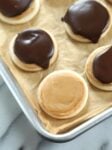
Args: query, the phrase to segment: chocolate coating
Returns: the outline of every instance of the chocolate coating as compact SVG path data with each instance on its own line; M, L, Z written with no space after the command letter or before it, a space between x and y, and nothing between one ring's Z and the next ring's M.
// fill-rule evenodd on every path
M109 16L108 12L104 6L103 6L99 3L93 0L86 0L82 1L82 0L73 4L68 10L65 15L62 19L62 21L65 21L71 28L74 34L80 35L88 39L94 43L97 43L101 35L104 31L105 30L109 20Z
M93 73L96 78L100 81L105 84L112 83L112 47L108 49L104 52L97 56L96 57L94 60L93 65Z
M15 41L14 48L14 52L17 57L23 62L27 63L28 64L36 64L41 67L45 69L49 67L49 62L51 57L53 56L54 52L54 44L51 38L45 31L41 30L27 30L19 34L18 35Z
M32 1L33 0L0 0L0 12L5 16L10 17L14 17L21 14L22 13L27 9Z

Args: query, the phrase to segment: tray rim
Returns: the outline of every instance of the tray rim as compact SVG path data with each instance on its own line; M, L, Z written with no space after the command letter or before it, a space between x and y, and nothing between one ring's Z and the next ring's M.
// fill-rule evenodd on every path
M0 74L2 78L8 87L10 91L14 97L16 101L22 110L29 121L39 134L46 139L47 139L54 142L66 142L71 140L82 134L88 130L92 128L98 124L112 116L112 108L110 108L104 111L98 115L94 117L83 123L77 127L66 133L61 134L57 135L50 133L46 130L44 128L39 120L39 119L35 112L31 106L22 90L19 85L19 84L14 77L8 68L8 67L0 57Z

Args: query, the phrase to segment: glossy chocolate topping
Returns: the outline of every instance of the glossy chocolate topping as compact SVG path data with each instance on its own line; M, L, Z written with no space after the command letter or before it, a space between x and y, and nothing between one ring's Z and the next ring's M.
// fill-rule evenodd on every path
M101 54L97 56L96 57L93 63L93 73L96 78L103 83L108 84L108 83L112 83L112 47L110 48Z
M32 1L33 0L0 0L0 12L5 16L9 17L13 17L19 15L25 11L29 6Z
M45 31L41 30L27 30L19 34L18 35L15 41L14 48L14 52L17 57L22 61L28 64L36 64L41 67L45 69L49 67L49 62L51 57L53 56L54 52L54 44L51 38Z
M65 21L71 28L74 33L82 36L90 40L94 43L97 43L102 33L105 30L109 20L109 16L108 12L104 6L103 6L99 3L93 0L84 0L86 1L81 0L73 4L68 10L65 15L62 19L62 21Z

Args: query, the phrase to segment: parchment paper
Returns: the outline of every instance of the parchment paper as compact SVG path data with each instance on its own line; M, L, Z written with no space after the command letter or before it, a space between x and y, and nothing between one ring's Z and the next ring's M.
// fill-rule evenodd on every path
M67 9L74 1L72 0L41 0L41 6L39 14L31 21L23 25L17 25L15 26L6 24L2 22L0 22L0 52L1 56L14 76L18 82L23 91L27 97L32 106L35 110L41 121L46 130L53 133L57 134L58 133L65 132L76 127L78 125L95 116L105 110L112 106L112 92L105 92L101 90L99 90L95 88L90 84L86 78L84 71L85 64L88 57L91 52L100 46L107 45L105 44L110 44L112 40L112 28L110 31L107 35L96 44L88 43L82 43L74 41L66 34L65 29L62 22L61 21L61 17L63 17ZM84 113L80 115L75 118L63 120L57 120L50 117L42 111L38 105L37 91L38 87L39 84L44 77L48 74L54 70L59 70L61 69L70 69L75 71L79 73L84 77L88 84L89 89L89 93L88 106ZM31 73L23 71L15 66L11 60L9 54L9 46L12 39L15 34L27 28L43 28L47 30L53 34L57 42L57 44L59 52L59 56L55 66L51 67L47 70L42 71L33 73ZM111 7L106 3L107 6L110 7L111 15L112 13L112 7Z

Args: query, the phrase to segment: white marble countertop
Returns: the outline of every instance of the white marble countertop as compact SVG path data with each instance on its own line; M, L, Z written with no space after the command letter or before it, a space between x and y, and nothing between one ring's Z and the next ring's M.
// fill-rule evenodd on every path
M97 125L75 139L71 141L66 143L62 143L58 144L47 141L39 136L35 130L30 124L29 122L24 115L13 97L9 90L3 82L4 81L0 81L0 150L63 150L61 149L68 150L112 150L112 116L108 119Z

